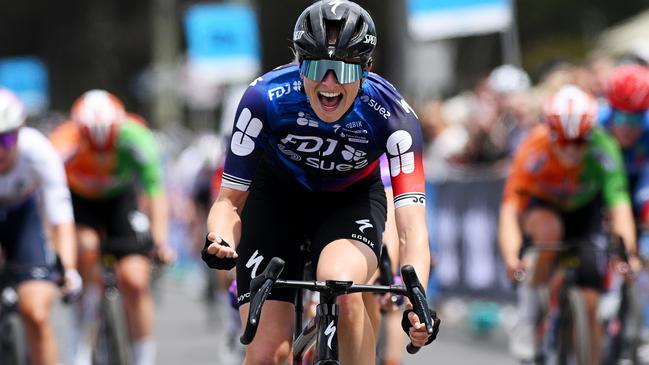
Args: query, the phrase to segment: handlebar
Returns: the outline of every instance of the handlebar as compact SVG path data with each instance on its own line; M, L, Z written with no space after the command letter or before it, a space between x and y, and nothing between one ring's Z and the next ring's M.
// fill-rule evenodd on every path
M285 261L275 256L269 263L261 274L252 279L250 286L250 303L248 317L244 331L239 341L244 345L250 344L255 337L263 305L273 287L298 288L321 292L333 297L358 292L389 292L407 296L413 306L413 310L425 326L429 335L434 334L435 330L439 325L439 321L434 313L432 315L428 307L424 289L420 282L414 269L411 265L404 266L401 270L404 285L377 286L373 285L357 285L349 283L349 285L338 285L346 282L328 281L307 281L285 280L278 279L284 267ZM420 348L409 344L407 348L408 352L414 355Z
M245 345L250 344L255 337L260 317L262 307L272 288L274 283L277 279L283 270L285 263L282 259L274 256L261 274L252 279L250 286L251 290L250 304L248 318L244 332L240 338L240 342Z
M401 270L402 279L406 288L408 298L409 298L413 307L413 310L420 320L420 322L424 324L429 335L433 334L433 319L429 310L428 307L424 289L419 280L414 269L411 265L404 265ZM411 343L407 345L408 353L413 354L417 353L420 348Z

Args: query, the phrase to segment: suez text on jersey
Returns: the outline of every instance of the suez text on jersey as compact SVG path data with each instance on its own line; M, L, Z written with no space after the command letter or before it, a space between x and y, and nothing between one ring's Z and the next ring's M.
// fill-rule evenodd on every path
M326 161L323 157L329 156L333 155L338 145L339 141L329 138L324 139L316 136L300 136L289 133L286 137L279 141L282 143L278 145L278 149L294 161L303 161L303 156L299 153L314 153L318 152L318 157L310 156L304 158L304 164L310 167L323 170L349 171L355 169L362 169L368 165L365 152L345 144L341 152L342 159L347 162L339 163L335 161ZM294 150L287 149L289 145L295 145Z
M379 113L384 119L388 119L391 115L390 111L385 108L385 107L369 96L367 95L363 95L360 97L362 101L366 103L373 109Z

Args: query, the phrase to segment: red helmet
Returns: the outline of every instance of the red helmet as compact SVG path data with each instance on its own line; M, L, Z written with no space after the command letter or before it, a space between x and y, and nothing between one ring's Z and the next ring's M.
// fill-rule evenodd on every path
M594 98L576 86L572 85L566 85L561 88L545 102L543 113L546 120L557 141L584 141L587 137L592 129L597 115L597 104Z
M90 90L83 94L74 102L71 113L71 119L79 125L81 132L88 140L93 147L99 149L106 149L112 147L116 136L119 124L123 122L126 116L126 112L123 103L115 96L104 90Z
M608 82L607 97L612 107L628 112L637 112L649 109L649 68L639 65L633 65L622 65L615 68L610 75Z

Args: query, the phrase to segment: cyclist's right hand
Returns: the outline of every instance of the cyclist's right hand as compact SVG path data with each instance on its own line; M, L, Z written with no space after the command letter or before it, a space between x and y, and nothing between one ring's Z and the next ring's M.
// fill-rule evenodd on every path
M515 283L524 281L526 273L526 269L523 261L517 258L513 258L515 259L505 260L505 263L507 275L510 280Z
M204 262L212 269L227 270L234 268L238 255L233 247L232 247L219 236L212 232L210 232L206 237L206 242L201 252L201 256Z

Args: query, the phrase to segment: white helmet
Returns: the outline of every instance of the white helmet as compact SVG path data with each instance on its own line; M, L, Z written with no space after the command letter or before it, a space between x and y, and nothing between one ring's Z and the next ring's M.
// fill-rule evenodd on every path
M0 88L0 134L17 129L19 127L23 124L26 118L25 110L23 104L14 93L5 88Z
M597 115L597 102L591 95L574 85L565 85L549 98L544 105L543 112L545 119L558 142L577 141L585 141L593 128Z
M101 149L105 149L111 147L114 142L118 124L124 121L126 113L123 103L114 95L104 90L95 89L86 92L77 99L72 106L71 115L71 119L77 123L81 129L82 134L87 138L93 147Z
M505 64L493 69L488 78L488 85L493 91L499 94L506 94L528 90L532 82L531 81L527 73L522 69L513 65Z

